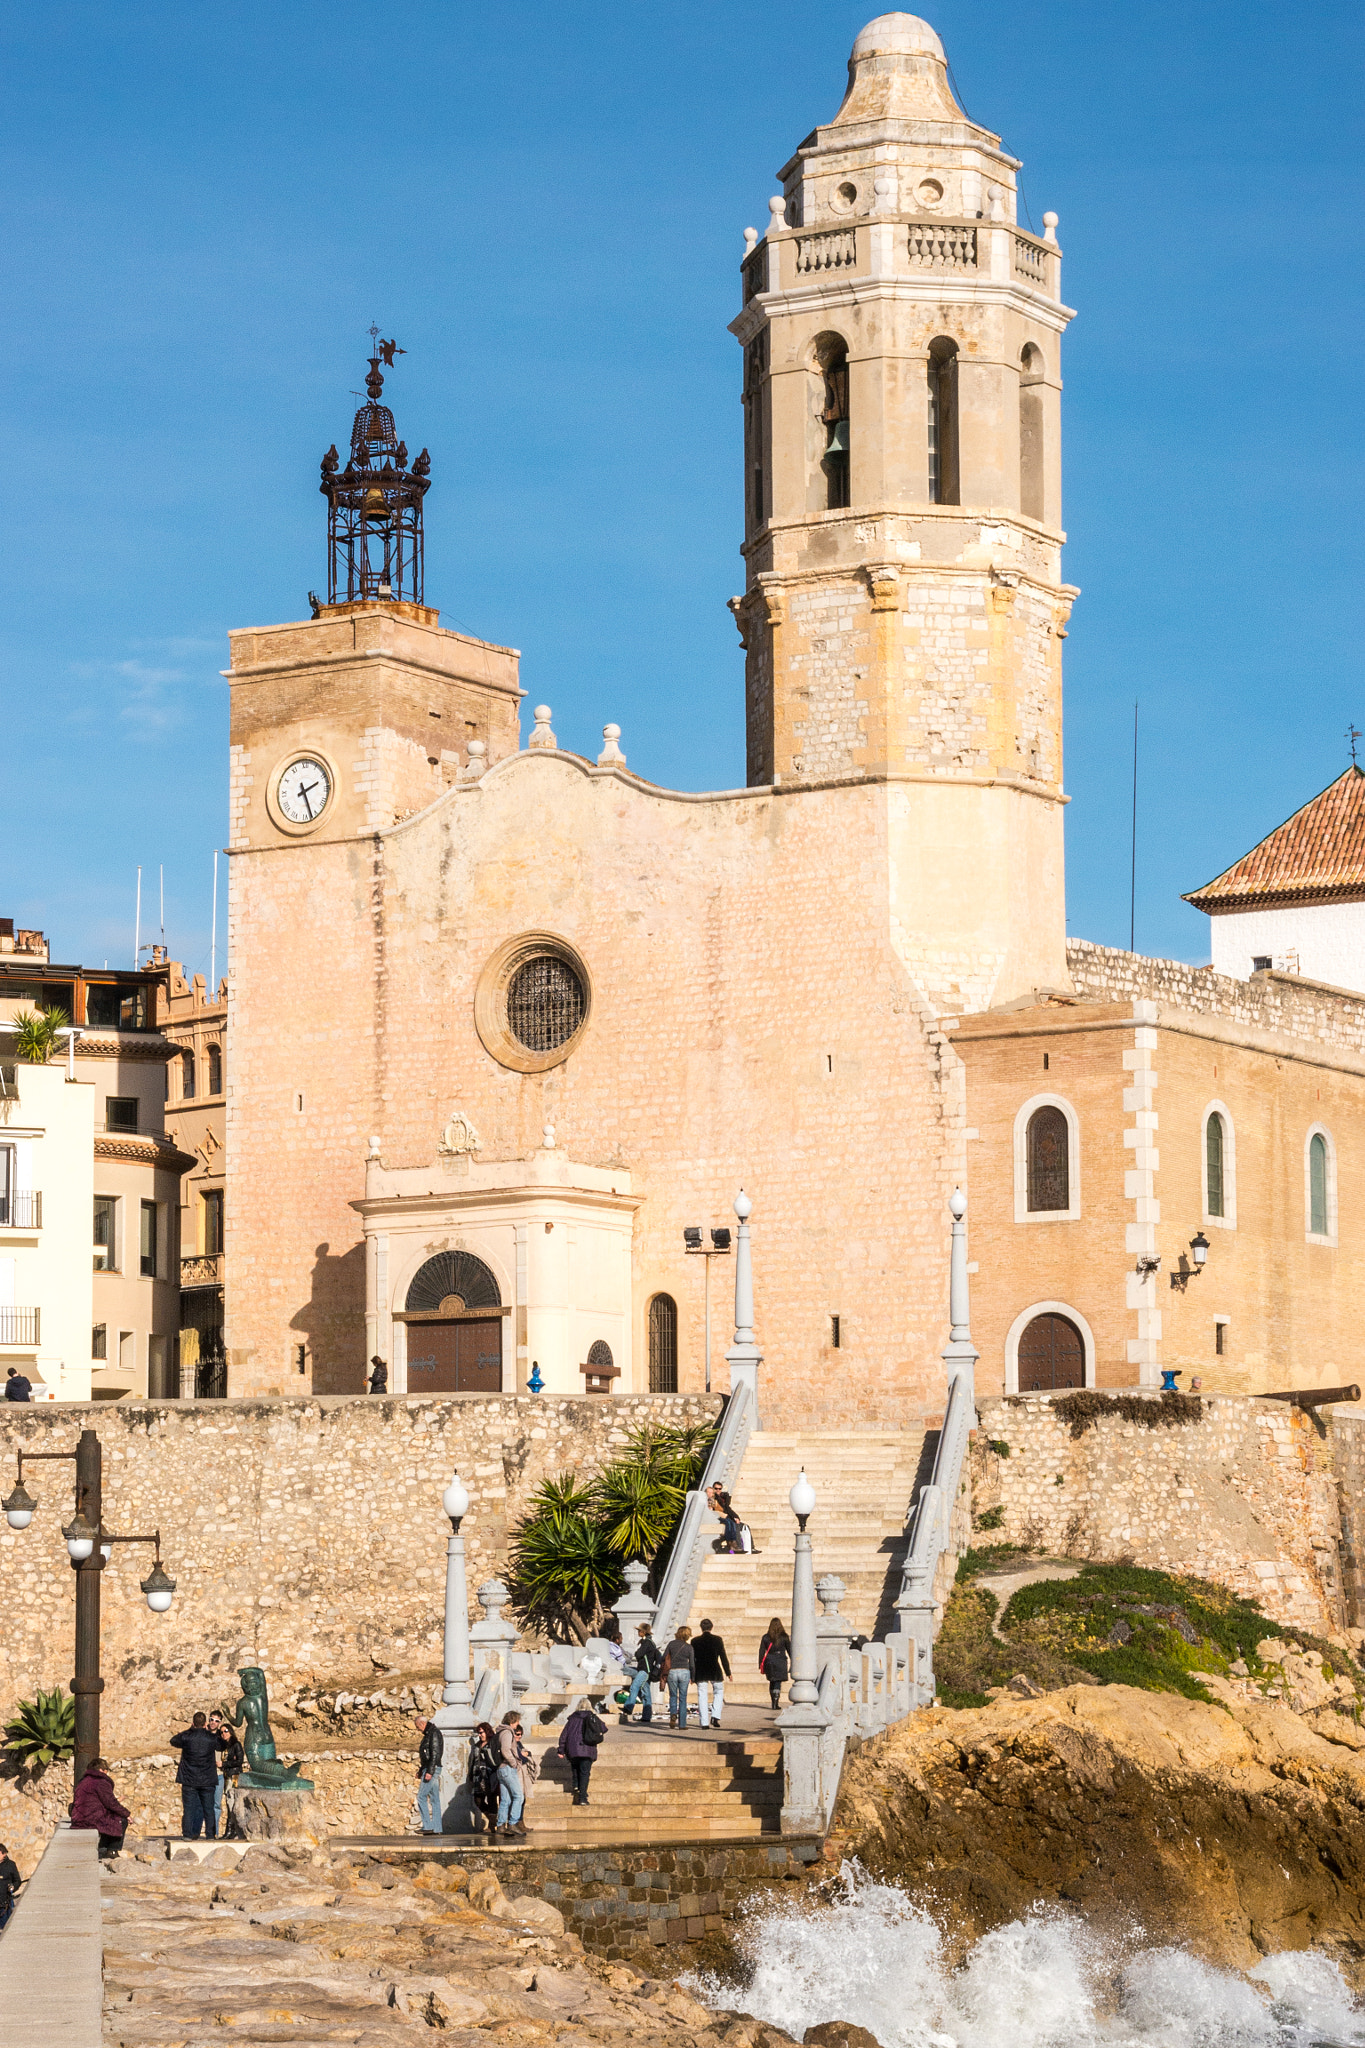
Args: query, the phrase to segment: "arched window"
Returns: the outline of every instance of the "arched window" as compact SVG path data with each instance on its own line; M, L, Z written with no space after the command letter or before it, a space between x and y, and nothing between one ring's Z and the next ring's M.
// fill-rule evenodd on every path
M222 1093L222 1061L221 1048L215 1043L211 1043L207 1050L208 1080L208 1092L211 1097Z
M1314 1129L1309 1138L1307 1148L1307 1218L1308 1236L1331 1243L1335 1240L1335 1179L1333 1154L1328 1135L1320 1129Z
M1044 362L1041 350L1030 342L1022 351L1020 371L1019 416L1020 462L1020 508L1025 516L1041 521L1044 516L1044 433L1043 388Z
M1017 1389L1021 1393L1085 1387L1085 1344L1081 1331L1071 1319L1059 1313L1048 1312L1033 1316L1019 1337L1017 1351Z
M928 355L928 475L930 503L957 504L960 500L958 412L958 348L952 340L941 337L931 343Z
M196 1090L195 1061L193 1051L187 1047L181 1053L181 1099L193 1099Z
M675 1300L667 1294L657 1294L650 1300L648 1316L649 1350L649 1388L651 1393L677 1393L677 1310Z
M849 365L846 345L838 336L825 336L817 346L817 363L823 378L823 400L819 417L825 435L821 464L825 480L825 509L843 509L851 504Z
M764 524L767 506L766 463L769 336L766 326L756 334L744 350L744 407L746 470L748 479L747 516L748 531L754 531Z
M1225 1154L1225 1129L1222 1116L1212 1111L1207 1118L1205 1134L1206 1196L1206 1212L1209 1217L1221 1219L1225 1214L1224 1172Z
M407 1290L405 1308L407 1312L437 1311L457 1317L467 1311L500 1307L500 1291L494 1274L481 1260L464 1251L444 1251L428 1259L413 1278Z
M1053 1105L1046 1105L1033 1112L1027 1126L1027 1205L1030 1213L1065 1211L1070 1208L1069 1128L1065 1112Z

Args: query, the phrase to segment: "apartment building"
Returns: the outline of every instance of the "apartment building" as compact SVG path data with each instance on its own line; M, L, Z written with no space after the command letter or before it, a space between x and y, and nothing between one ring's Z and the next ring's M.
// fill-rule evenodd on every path
M226 1394L226 1360L223 1341L224 1305L225 1061L227 979L210 991L202 974L187 977L180 962L165 961L165 976L157 983L157 1017L161 1033L178 1052L167 1066L166 1130L180 1152L192 1161L181 1183L180 1230L180 1392L186 1398L220 1398Z
M36 1397L80 1401L178 1394L180 1182L193 1162L166 1136L166 1071L177 1050L156 1027L157 991L165 967L145 971L95 970L52 962L44 935L0 918L0 1375L12 1364L34 1381ZM59 1011L63 1018L46 1059L25 1056L23 1019Z

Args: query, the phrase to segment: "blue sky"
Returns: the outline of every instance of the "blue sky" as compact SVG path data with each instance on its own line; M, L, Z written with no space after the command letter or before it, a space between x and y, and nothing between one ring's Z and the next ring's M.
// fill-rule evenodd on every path
M47 929L62 959L130 961L136 865L151 905L165 864L167 941L194 968L208 967L212 850L226 832L226 629L300 616L325 570L317 459L346 433L372 318L409 350L387 388L403 435L432 451L427 593L449 623L521 648L529 701L550 701L561 744L593 752L609 718L640 773L685 788L743 781L742 660L724 599L740 588L739 351L729 335L745 224L763 225L775 168L840 99L848 50L871 5L696 0L689 8L472 6L453 0L73 4L7 12L3 141L10 320L7 577L0 616L6 809L0 912ZM932 12L968 110L1023 158L1027 208L1060 214L1066 300L1079 310L1064 351L1067 575L1082 588L1066 650L1069 911L1073 934L1126 945L1132 711L1143 704L1137 938L1140 949L1207 958L1207 922L1179 902L1341 771L1347 722L1365 725L1361 655L1360 106L1365 17L1357 4L1058 4L1037 9L949 0Z

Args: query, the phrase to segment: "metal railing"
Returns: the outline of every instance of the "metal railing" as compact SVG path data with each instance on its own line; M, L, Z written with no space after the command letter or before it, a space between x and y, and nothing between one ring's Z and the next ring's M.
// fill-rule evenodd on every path
M183 1256L180 1262L180 1279L182 1287L188 1287L221 1284L223 1276L223 1261L222 1254Z
M667 1641L690 1612L714 1530L705 1492L715 1483L732 1492L755 1424L755 1401L750 1385L742 1382L729 1399L698 1488L689 1492L655 1607L654 1628L668 1632L657 1639Z
M0 1194L0 1228L21 1229L39 1229L42 1225L42 1195L40 1191L13 1191L8 1194Z
M36 1347L40 1342L40 1325L41 1313L38 1307L25 1308L0 1306L0 1346L13 1346Z

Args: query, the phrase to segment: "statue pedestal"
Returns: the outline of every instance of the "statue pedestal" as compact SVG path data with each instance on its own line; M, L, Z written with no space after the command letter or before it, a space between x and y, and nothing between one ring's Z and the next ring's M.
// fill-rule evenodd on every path
M259 1788L248 1783L247 1773L239 1781L232 1815L239 1835L248 1840L279 1840L294 1839L317 1843L322 1837L322 1817L310 1783L303 1781L306 1789Z

